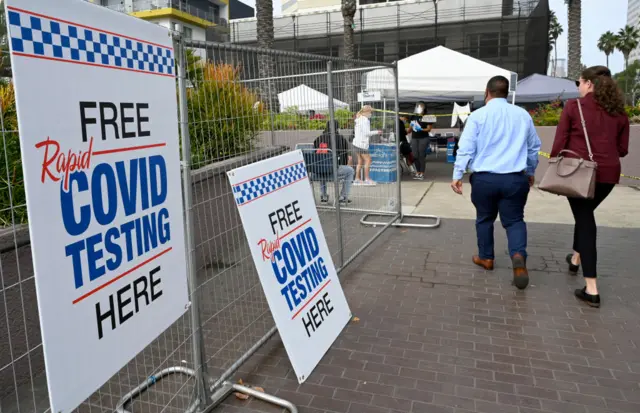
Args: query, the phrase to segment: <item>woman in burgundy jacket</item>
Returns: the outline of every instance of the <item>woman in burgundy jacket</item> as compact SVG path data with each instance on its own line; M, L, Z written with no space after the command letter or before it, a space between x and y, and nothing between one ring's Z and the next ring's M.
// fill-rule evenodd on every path
M550 156L555 158L562 149L568 149L578 154L584 159L589 159L588 151L577 105L581 105L594 158L597 164L595 196L591 199L568 198L575 221L573 245L574 252L567 256L570 274L575 275L582 264L586 287L575 291L576 297L594 307L600 307L600 297L597 290L596 277L597 254L596 241L597 229L594 214L595 209L610 193L619 181L621 170L620 158L627 155L630 129L629 120L625 112L623 95L612 76L609 69L603 66L594 66L583 71L577 84L581 99L568 101L564 108L556 133L552 150ZM572 155L565 153L568 158Z

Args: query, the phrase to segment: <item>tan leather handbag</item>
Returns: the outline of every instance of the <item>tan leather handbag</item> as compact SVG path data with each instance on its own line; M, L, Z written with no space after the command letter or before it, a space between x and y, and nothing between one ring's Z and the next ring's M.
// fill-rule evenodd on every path
M549 159L549 166L539 185L539 189L553 194L576 198L593 199L595 190L597 163L594 161L583 113L579 99L577 102L590 160L581 159L578 154L570 150L565 149L559 152L557 157ZM568 153L577 157L575 158L567 158L561 155Z

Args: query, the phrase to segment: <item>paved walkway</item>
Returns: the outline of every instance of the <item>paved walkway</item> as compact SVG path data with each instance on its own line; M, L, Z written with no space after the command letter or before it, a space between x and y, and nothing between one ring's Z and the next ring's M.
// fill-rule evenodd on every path
M404 192L416 192L421 194L421 200L419 204L410 202L417 196L414 195L404 199L405 205L405 213L430 214L436 214L446 218L475 219L475 210L470 200L471 186L467 181L463 186L463 196L456 196L450 188L450 183L440 182L428 183L415 181L403 183L403 187L413 188ZM596 218L599 225L620 228L640 228L640 215L638 215L638 206L640 206L640 189L626 186L618 186L596 211ZM530 193L525 211L525 218L528 222L539 223L573 224L573 217L567 201L565 197L561 197L533 188Z
M523 293L510 286L511 275L502 226L496 224L496 271L486 272L469 263L476 250L473 220L446 218L436 230L391 229L352 265L342 280L353 312L360 320L350 323L306 383L298 386L279 338L273 340L242 368L237 377L297 404L300 412L386 413L409 412L442 413L640 413L640 304L637 265L633 260L640 242L640 219L636 219L639 191L621 187L603 206L606 224L599 232L602 307L594 310L574 300L573 289L583 286L581 278L567 275L564 259L573 239L562 199L534 193L527 214L529 221L530 285ZM422 182L403 185L406 210L470 218L468 200L453 201L438 184ZM216 412L282 411L257 400L241 401L231 397Z

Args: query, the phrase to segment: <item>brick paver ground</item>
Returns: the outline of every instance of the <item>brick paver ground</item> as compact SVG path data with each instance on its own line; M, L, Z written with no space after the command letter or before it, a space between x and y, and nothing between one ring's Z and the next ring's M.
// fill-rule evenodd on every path
M565 413L640 413L640 309L638 268L635 260L640 242L640 230L601 228L599 232L602 309L592 309L577 302L572 295L574 289L582 286L582 278L567 276L564 261L572 237L570 226L537 224L529 225L529 263L531 283L526 291L520 292L510 285L511 275L502 227L496 226L497 256L496 271L486 272L469 263L476 250L473 221L446 219L437 230L391 229L352 265L343 282L353 313L361 320L349 324L306 383L298 385L279 339L272 339L237 375L247 383L264 387L266 391L295 402L301 412L381 413L412 412L439 413ZM215 412L278 412L282 410L255 400L241 401L231 397Z

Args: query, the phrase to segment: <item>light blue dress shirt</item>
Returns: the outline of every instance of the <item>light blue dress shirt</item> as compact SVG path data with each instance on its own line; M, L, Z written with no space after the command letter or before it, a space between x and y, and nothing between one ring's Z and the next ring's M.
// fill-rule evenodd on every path
M475 111L469 116L459 142L453 175L453 180L460 180L468 168L473 172L488 172L500 174L504 174L525 171L530 176L534 176L538 161L538 152L541 146L541 142L536 131L531 117L527 111L515 105L510 104L505 98L493 98L483 107Z

